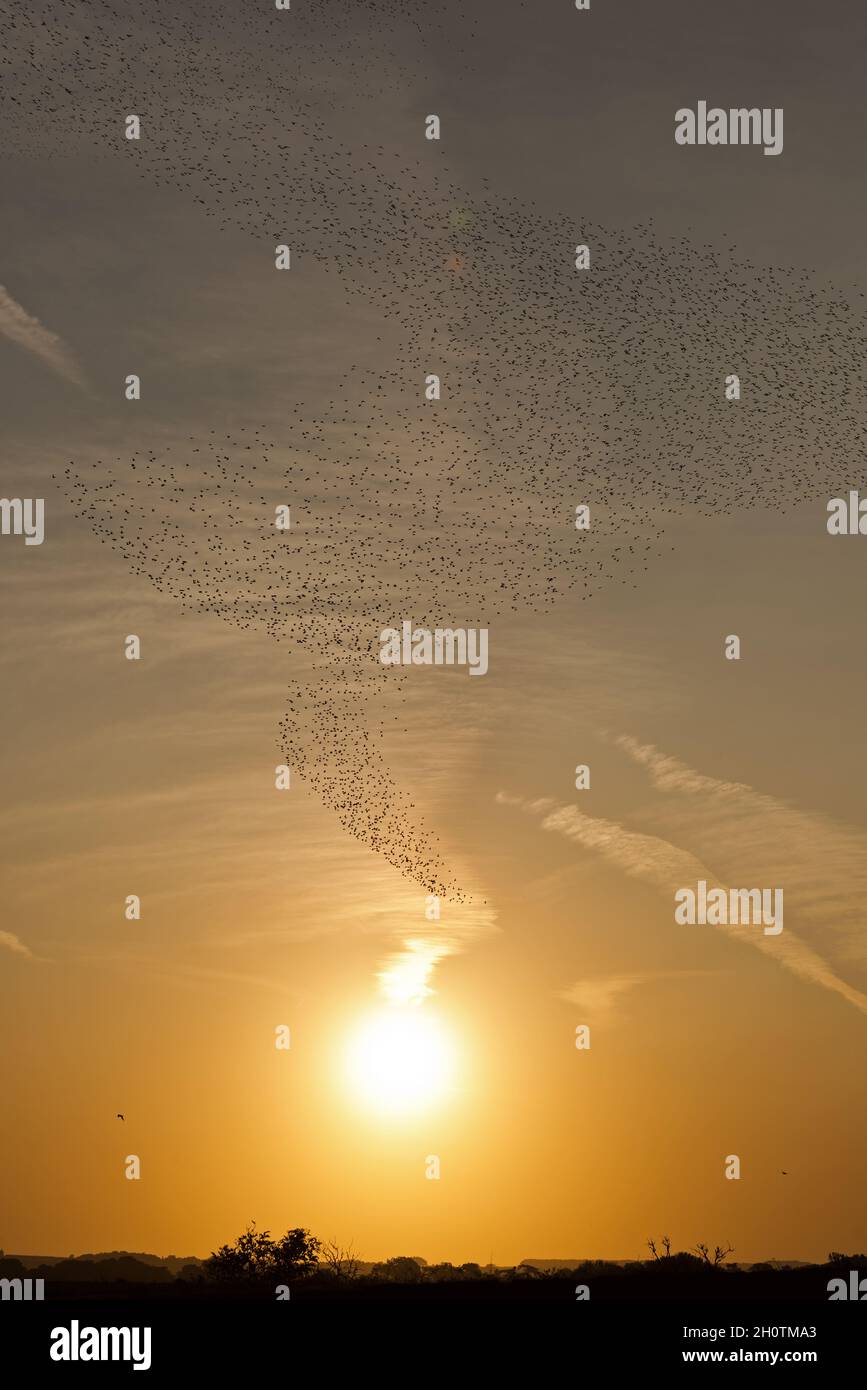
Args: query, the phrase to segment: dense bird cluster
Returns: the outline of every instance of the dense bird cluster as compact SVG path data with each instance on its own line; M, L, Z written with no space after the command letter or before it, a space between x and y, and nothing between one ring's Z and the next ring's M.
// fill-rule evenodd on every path
M161 446L91 466L71 462L65 476L78 513L158 589L242 628L258 628L309 656L309 675L292 686L282 730L287 757L351 832L431 891L461 898L437 845L394 782L378 739L385 681L399 688L406 675L378 665L378 632L408 617L423 626L488 626L499 614L545 610L572 594L585 599L611 581L634 584L663 547L668 520L691 509L718 514L754 506L783 509L841 485L841 464L860 448L867 318L861 305L797 270L756 268L725 248L659 237L651 225L620 230L548 217L488 184L464 188L444 171L443 158L416 116L417 159L357 134L339 112L347 90L357 104L399 91L413 57L447 36L456 60L474 36L458 8L410 0L327 1L287 12L208 0L150 4L131 21L104 0L53 4L0 5L5 52L0 89L7 146L36 155L69 146L136 162L143 177L187 192L208 217L256 237L267 257L285 240L301 275L307 258L324 266L389 332L389 360L376 372L350 367L340 399L324 409L297 402L283 438L268 438L263 428L200 434L181 449ZM140 141L123 140L122 117L132 110L143 120ZM723 383L730 372L741 378L742 400L726 400ZM278 504L292 506L291 531L273 524ZM575 507L590 506L590 530L575 529ZM441 378L440 400L424 394L431 372ZM589 247L590 268L575 268L578 245Z

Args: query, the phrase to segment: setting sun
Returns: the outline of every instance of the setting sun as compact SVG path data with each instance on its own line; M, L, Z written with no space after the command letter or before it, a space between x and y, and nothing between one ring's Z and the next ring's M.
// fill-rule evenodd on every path
M347 1054L348 1078L355 1098L370 1108L390 1114L402 1114L418 1111L442 1098L448 1088L453 1068L453 1050L436 1018L415 1007L395 1007L382 1010L366 1019L350 1039Z

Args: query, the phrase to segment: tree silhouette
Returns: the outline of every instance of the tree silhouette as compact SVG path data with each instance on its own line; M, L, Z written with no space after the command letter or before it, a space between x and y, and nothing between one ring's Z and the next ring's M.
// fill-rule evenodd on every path
M704 1267L721 1268L728 1255L733 1252L733 1247L716 1245L712 1254L706 1243L700 1241L692 1251L680 1251L672 1254L670 1237L664 1236L661 1242L662 1254L655 1239L650 1237L646 1242L653 1259L660 1268L659 1272L669 1274L681 1274Z
M258 1232L253 1221L233 1244L222 1246L202 1263L206 1277L220 1282L272 1280L279 1281L308 1274L316 1267L321 1244L311 1233L303 1228L291 1228L276 1242L267 1230Z
M352 1245L343 1248L336 1240L329 1240L322 1245L319 1255L319 1264L338 1278L351 1279L358 1275L360 1267L360 1260Z
M662 1243L664 1254L660 1256L655 1240L653 1238L649 1238L646 1243L654 1259L658 1261L671 1258L671 1239L667 1236L663 1236Z
M713 1267L720 1267L728 1255L733 1252L734 1247L729 1246L723 1247L716 1245L712 1256L706 1243L698 1243L695 1249L696 1254L701 1258L704 1263Z
M402 1256L390 1258L386 1261L374 1264L371 1273L372 1280L381 1282L398 1283L417 1283L421 1281L423 1276L422 1268L415 1258Z

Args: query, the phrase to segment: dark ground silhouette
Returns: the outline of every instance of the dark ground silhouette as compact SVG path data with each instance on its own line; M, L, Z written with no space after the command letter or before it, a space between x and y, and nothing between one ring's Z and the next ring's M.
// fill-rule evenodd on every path
M44 1301L95 1300L199 1301L302 1299L306 1301L386 1299L400 1301L483 1300L706 1301L828 1301L830 1279L850 1280L850 1270L861 1280L867 1273L867 1255L833 1252L823 1264L775 1261L746 1265L728 1262L731 1249L699 1243L693 1251L672 1252L669 1240L647 1242L652 1258L633 1261L525 1261L514 1267L430 1264L418 1256L400 1256L374 1263L361 1261L352 1250L319 1240L302 1228L294 1228L278 1239L252 1225L234 1243L220 1247L207 1260L115 1252L62 1259L0 1255L0 1280L12 1281L7 1297L16 1297L15 1280L44 1278Z

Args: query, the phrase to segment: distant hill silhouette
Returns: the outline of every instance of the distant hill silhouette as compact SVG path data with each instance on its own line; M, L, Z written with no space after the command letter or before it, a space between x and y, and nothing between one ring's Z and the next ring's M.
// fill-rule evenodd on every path
M131 1259L144 1264L166 1267L173 1276L178 1275L185 1267L202 1264L201 1258L194 1256L178 1257L174 1255L160 1256L145 1252L112 1251L108 1252L86 1253L79 1255L59 1256L25 1255L10 1253L0 1255L0 1259L16 1260L29 1271L40 1265L48 1267L72 1261L100 1262L110 1260Z
M556 1271L590 1267L596 1263L623 1268L637 1264L635 1260L624 1259L597 1261L585 1257L564 1259L536 1258L522 1259L518 1266L531 1266L544 1271ZM809 1267L812 1262L797 1260L773 1260L758 1262L729 1262L728 1267L743 1270L760 1269L779 1269Z
M189 1278L197 1274L202 1262L196 1257L157 1256L147 1253L101 1252L67 1257L49 1257L5 1255L0 1256L0 1278L42 1278L53 1287L65 1285L112 1285L122 1283L148 1284L169 1284L182 1275Z
M100 1259L77 1258L59 1260L50 1264L33 1265L26 1267L18 1260L6 1258L0 1260L0 1277L21 1277L42 1278L54 1285L65 1284L112 1284L120 1282L153 1283L171 1283L175 1275L162 1265L147 1264L128 1255L117 1258L107 1257Z

